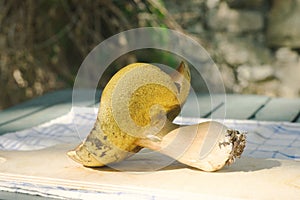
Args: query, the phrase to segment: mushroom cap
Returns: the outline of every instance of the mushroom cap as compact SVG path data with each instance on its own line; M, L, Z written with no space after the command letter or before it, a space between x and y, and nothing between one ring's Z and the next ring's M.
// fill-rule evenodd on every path
M190 74L187 66L182 63L178 69L178 73L169 75L154 65L146 63L135 63L126 66L120 70L113 76L104 89L101 98L97 119L92 130L83 143L78 146L75 150L68 153L69 156L76 161L86 166L101 166L109 163L121 161L133 153L138 151L142 148L134 143L137 139L149 137L149 135L159 135L160 131L170 124L180 112L180 108L186 99L189 91Z

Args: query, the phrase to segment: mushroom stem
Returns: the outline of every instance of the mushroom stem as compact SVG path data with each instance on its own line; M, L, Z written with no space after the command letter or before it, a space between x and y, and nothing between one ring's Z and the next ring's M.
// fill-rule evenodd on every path
M223 166L232 164L235 160L235 159L240 157L245 147L246 139L245 134L238 131L229 129L221 123L211 121L189 126L181 126L171 131L160 140L142 139L136 141L136 144L167 155L187 165L206 171L215 171L221 169Z

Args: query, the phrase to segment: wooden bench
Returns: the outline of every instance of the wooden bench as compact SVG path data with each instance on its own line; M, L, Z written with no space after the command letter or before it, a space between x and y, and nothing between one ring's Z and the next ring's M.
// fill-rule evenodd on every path
M211 102L211 96L208 94L198 94L196 98L189 99L183 108L183 116L190 117L219 118L223 118L225 109L226 115L226 119L240 119L244 120L248 119L252 120L271 121L277 121L300 122L300 99L272 98L264 96L252 95L226 94L226 98L224 103L224 96L221 95L213 97L215 102L213 106ZM67 89L65 90L55 91L25 102L7 109L0 112L0 134L4 134L10 132L17 131L32 127L43 123L60 116L69 112L72 106L72 89ZM80 102L80 106L93 106L99 102L92 103L84 100ZM96 99L100 99L101 92L97 90ZM81 91L82 95L85 95L86 91Z

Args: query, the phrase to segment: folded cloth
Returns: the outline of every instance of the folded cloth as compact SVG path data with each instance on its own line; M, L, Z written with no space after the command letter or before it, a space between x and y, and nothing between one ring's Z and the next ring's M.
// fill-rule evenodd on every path
M43 124L24 130L10 133L0 136L0 150L35 150L44 148L63 143L79 143L86 137L93 126L97 116L97 108L78 107L74 107L69 113ZM243 156L259 158L268 158L291 159L296 160L300 159L300 123L278 122L269 122L249 120L215 120L221 122L230 128L242 131L247 132L247 144ZM180 116L175 119L174 123L190 125L210 120L212 119L180 117Z

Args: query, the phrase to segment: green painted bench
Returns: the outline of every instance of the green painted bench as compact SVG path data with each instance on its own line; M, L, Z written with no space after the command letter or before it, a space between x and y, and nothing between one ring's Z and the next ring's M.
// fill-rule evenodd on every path
M221 95L214 97L214 105L211 104L211 96L207 94L198 94L197 98L192 98L183 106L183 115L188 117L221 118L224 116L224 108L225 110L227 119L244 119L270 121L279 121L300 122L300 99L271 98L266 96L250 95L226 94L226 103ZM26 129L43 123L67 113L72 108L72 89L68 89L52 92L20 104L2 111L0 111L0 134ZM84 100L79 104L82 106L93 106L99 102L89 102ZM98 91L96 95L95 99L100 99L101 92ZM90 91L79 91L83 96Z

